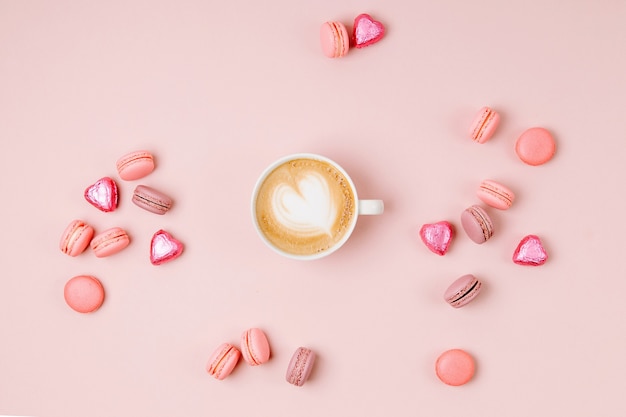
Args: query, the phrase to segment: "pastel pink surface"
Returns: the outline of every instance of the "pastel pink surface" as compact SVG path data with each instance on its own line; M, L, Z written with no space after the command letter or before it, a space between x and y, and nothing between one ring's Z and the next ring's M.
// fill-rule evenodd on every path
M159 265L173 260L177 258L182 254L184 246L180 241L176 239L169 233L161 229L154 234L151 240L150 249L150 260L153 265Z
M353 35L354 43L356 48L362 48L375 43L381 40L385 33L385 29L384 25L367 14L360 14L355 18L353 26Z
M110 212L116 210L118 203L118 189L114 180L109 177L103 177L87 188L84 193L85 199L93 206L104 212Z
M91 242L91 248L95 255L100 258L109 256L118 253L130 244L130 239L126 231L119 227L113 227L100 233L93 238Z
M266 335L261 329L255 328L251 328L244 332L241 337L241 351L243 358L249 365L256 366L267 362L270 357L270 349L269 342Z
M500 116L498 112L488 107L482 107L476 116L470 128L470 136L472 140L481 144L487 142L494 134L500 122Z
M65 285L64 290L64 297L67 304L74 310L81 313L88 313L96 311L102 304L104 300L104 289L100 281L96 277L85 275L72 277Z
M424 224L421 228L419 233L422 240L429 250L441 256L445 255L451 243L454 233L452 225L446 221L443 221L432 224Z
M479 186L476 193L477 197L490 206L502 210L506 210L511 207L515 199L514 193L507 187L502 184L492 180L483 180Z
M473 300L480 292L483 284L474 276L470 274L466 275L462 276L453 282L446 290L444 294L444 300L453 307L458 308L465 306Z
M519 137L516 142L515 151L519 158L528 165L536 166L541 165L549 161L553 156L556 150L556 144L552 135L547 129L539 127L535 127L525 130Z
M528 235L521 240L513 254L513 260L516 264L532 266L538 266L542 265L547 261L548 257L547 253L539 237L535 235Z
M136 180L145 177L153 171L155 166L153 156L150 152L143 150L139 150L124 155L117 160L116 167L119 175L121 179L128 181Z
M626 172L626 127L624 123L626 10L624 1L522 2L444 0L427 2L250 1L61 1L0 1L0 165L3 273L0 282L1 330L0 414L40 417L142 417L264 415L314 417L326 414L415 416L526 417L547 414L580 417L626 417L623 391L626 362L624 251L626 231L621 193ZM249 202L254 182L267 163L283 155L301 151L322 153L342 163L355 182L360 198L383 198L386 212L375 218L361 216L349 243L331 257L304 264L269 253L251 225ZM271 361L257 368L239 365L226 381L217 381L203 371L210 352L223 340L238 346L240 333L256 324L264 327L272 347ZM366 11L386 25L385 39L372 47L350 50L344 60L325 58L319 46L319 25L330 18L342 21L351 33L354 16ZM518 199L508 212L487 208L497 232L489 242L476 246L460 227L461 210L482 203L474 194L480 180L493 177L513 189ZM73 258L56 249L65 225L79 217L98 231L121 225L131 234L131 245L116 256L96 258L89 249ZM105 304L92 315L76 313L65 304L62 293L65 282L77 274L94 274L105 287ZM513 153L517 136L533 125L551 129L560 152L544 165L531 168ZM477 371L471 383L457 388L442 384L433 372L436 357L450 347L462 347L475 356ZM456 311L441 299L447 284L468 271L483 279L484 290L472 304ZM81 193L88 184L106 175L116 179L121 197L116 212L104 213L86 203ZM153 151L156 167L151 174L132 183L121 180L114 165L118 156L136 149ZM144 181L174 197L174 208L165 216L151 215L130 202L134 186ZM149 261L149 238L162 227L184 242L186 252L173 262L155 268ZM417 236L421 224L446 219L455 226L455 237L445 257L430 253ZM285 369L296 346L314 347L319 357L305 388L284 383ZM482 104L491 105L503 116L493 137L483 146L469 139L469 124ZM540 268L513 264L512 255L522 236L538 234L549 257ZM388 344L396 342L402 352L392 355ZM608 228L598 227L597 216L606 219Z
M287 382L296 386L303 386L309 378L316 359L316 354L311 349L303 347L299 347L294 353L287 368L286 377Z
M143 209L152 213L162 215L169 211L173 204L173 200L165 194L151 187L143 185L138 185L135 189L133 194L132 201L134 204Z
M230 375L239 361L241 354L239 350L231 344L227 343L223 343L215 349L209 358L207 364L206 369L209 374L210 375L219 380L223 380Z
M462 212L461 217L461 224L468 237L474 242L478 244L484 243L492 237L493 233L493 225L490 217L484 209L478 206L474 205Z
M59 246L62 252L70 256L74 257L82 253L89 245L94 234L94 228L82 220L73 220L66 228L62 234L60 239Z
M442 382L448 385L455 386L464 385L472 379L475 371L475 365L473 357L465 351L460 349L452 349L442 353L438 358L435 365L436 374Z
M338 58L347 54L350 45L350 41L346 26L339 22L328 21L324 23L320 28L320 41L323 53L330 58Z

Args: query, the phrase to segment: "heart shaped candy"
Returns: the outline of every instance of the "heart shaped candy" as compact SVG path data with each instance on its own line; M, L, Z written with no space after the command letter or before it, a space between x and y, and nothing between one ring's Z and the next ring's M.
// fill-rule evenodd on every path
M385 29L382 23L375 20L368 14L360 14L354 19L353 40L356 48L362 48L377 42L384 37Z
M183 244L167 232L163 230L158 230L153 236L151 242L151 247L150 260L153 265L159 265L177 258L182 254L183 248Z
M448 221L442 221L432 224L424 224L421 228L419 233L422 240L429 250L441 256L445 255L448 249L454 234L452 226Z
M87 201L95 207L104 212L109 212L113 211L117 208L118 200L118 191L116 183L110 177L104 177L88 187L84 192L84 196Z
M534 235L528 235L521 240L513 255L513 261L517 264L535 266L543 265L546 261L548 256L538 236Z

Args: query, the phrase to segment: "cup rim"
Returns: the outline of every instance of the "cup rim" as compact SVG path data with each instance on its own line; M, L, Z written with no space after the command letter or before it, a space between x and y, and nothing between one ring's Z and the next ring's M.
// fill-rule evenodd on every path
M275 252L287 258L298 260L313 260L323 258L335 252L345 244L354 231L359 216L358 207L358 196L357 191L352 179L341 165L327 157L316 153L304 152L285 155L277 159L265 168L258 177L254 186L251 201L251 211L253 224L257 234L266 245ZM323 251L305 255L295 254L285 251L275 246L266 236L262 231L259 225L256 214L256 202L259 190L265 179L279 166L287 162L296 159L310 159L325 162L331 165L336 169L343 174L347 181L354 197L355 211L349 227L341 239L328 249Z

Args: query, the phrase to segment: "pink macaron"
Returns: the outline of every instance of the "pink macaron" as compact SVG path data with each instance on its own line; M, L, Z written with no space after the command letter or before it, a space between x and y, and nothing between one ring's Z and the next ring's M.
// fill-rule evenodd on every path
M465 384L471 380L475 372L475 363L473 357L468 353L461 349L453 349L443 352L436 361L435 368L436 374L441 381L448 385L455 386L459 386Z
M139 207L156 214L162 215L169 211L173 205L173 201L170 197L155 189L144 185L139 185L135 188L132 199L132 202Z
M95 255L95 256L100 258L109 256L118 253L129 245L130 239L126 231L119 227L113 227L100 233L91 240L91 248Z
M87 275L80 275L72 278L65 284L64 291L64 297L67 304L74 310L81 313L88 313L96 311L103 303L105 294L104 289L100 281L95 277Z
M458 308L462 307L473 301L480 292L483 284L474 275L468 274L463 276L462 276L453 282L447 289L444 294L444 300L453 307Z
M153 156L150 152L143 150L134 151L124 155L117 160L116 167L119 175L121 179L128 181L136 180L145 177L153 171L155 166Z
M529 165L535 166L544 164L550 160L554 156L556 149L556 144L554 138L548 130L540 127L535 127L525 130L519 137L516 142L515 151L520 160Z
M241 354L237 348L231 344L227 343L223 343L214 350L209 359L206 366L206 370L210 375L219 380L223 380L232 373L240 358Z
M241 352L244 360L249 364L253 366L259 365L267 362L270 357L270 348L268 340L265 334L261 329L255 328L251 328L242 333L241 339Z
M470 130L470 135L471 139L478 143L482 144L488 141L493 135L500 122L500 117L499 113L490 108L485 106L486 107L481 108L471 125Z
M296 386L302 386L309 378L316 359L316 354L311 349L303 347L299 347L294 353L287 368L286 375L286 381Z
M350 40L346 27L342 23L333 21L323 23L320 29L320 40L323 53L330 58L337 58L345 56L349 50Z
M484 243L492 237L494 233L493 224L490 217L484 209L479 206L474 205L464 210L461 216L461 223L464 230L471 240L478 244Z
M61 236L59 247L62 252L70 256L74 257L82 253L89 245L94 235L94 228L82 220L73 220L66 228Z
M479 186L476 193L478 198L488 205L497 209L506 210L511 207L515 199L514 193L507 187L502 184L492 180L483 180Z

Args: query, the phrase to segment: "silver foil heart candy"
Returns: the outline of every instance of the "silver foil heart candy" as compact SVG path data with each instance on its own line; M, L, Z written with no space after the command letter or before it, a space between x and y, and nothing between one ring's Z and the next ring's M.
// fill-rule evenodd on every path
M523 265L536 266L543 265L546 261L548 257L547 253L544 248L539 237L535 235L528 235L521 240L513 255L513 260L516 264Z

